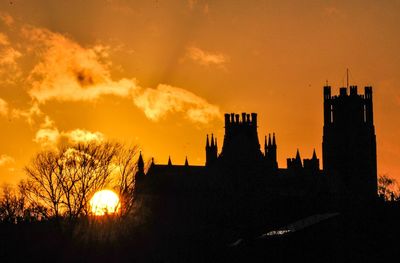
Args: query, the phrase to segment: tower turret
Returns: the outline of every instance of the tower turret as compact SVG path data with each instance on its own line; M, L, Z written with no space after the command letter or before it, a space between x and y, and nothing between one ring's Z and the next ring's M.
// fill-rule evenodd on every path
M264 155L267 160L268 158L268 148L267 141L267 137L265 134L264 143Z
M208 136L207 134L206 147L206 166L208 166L214 163L217 159L218 151L217 140L218 139L214 138L213 133L211 136L211 143L209 144ZM226 114L225 116L227 116ZM230 125L229 123L228 125Z
M303 160L304 168L306 171L306 173L304 174L316 175L318 174L319 168L319 159L318 159L314 148L313 153L311 159L305 159Z
M272 141L272 145L271 143L269 151L270 153L270 158L273 165L273 168L278 168L277 157L277 147L276 142L275 133L273 133Z
M135 175L135 180L137 183L141 183L145 175L144 170L144 163L141 151L140 151L138 159L137 164L138 169Z
M299 149L297 149L295 161L296 166L301 167L302 167L302 161L300 156Z

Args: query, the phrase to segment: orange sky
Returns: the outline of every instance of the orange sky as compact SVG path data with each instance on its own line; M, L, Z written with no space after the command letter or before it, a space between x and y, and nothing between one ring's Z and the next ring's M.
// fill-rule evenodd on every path
M114 140L140 145L146 159L154 156L157 163L166 163L170 154L174 163L183 163L187 154L190 164L203 164L205 159L205 134L215 132L222 146L224 112L257 112L259 116L259 135L262 143L264 134L274 131L277 135L279 167L286 167L286 157L293 157L298 147L303 158L310 157L314 147L321 158L322 128L322 87L328 79L335 94L344 82L346 67L350 68L350 82L362 88L367 84L374 87L374 104L378 151L378 174L386 173L400 180L400 126L399 122L400 104L400 31L400 1L390 1L271 1L192 1L66 0L44 0L26 1L15 0L0 2L0 182L15 182L24 177L23 168L38 150L52 147L61 141Z

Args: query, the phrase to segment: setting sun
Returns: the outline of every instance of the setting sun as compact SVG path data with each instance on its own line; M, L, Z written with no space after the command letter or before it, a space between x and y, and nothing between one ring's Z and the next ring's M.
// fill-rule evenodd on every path
M106 214L112 214L118 211L120 207L119 198L117 194L110 190L102 190L97 192L93 195L93 196L90 201L91 212L95 215L98 216L102 216Z

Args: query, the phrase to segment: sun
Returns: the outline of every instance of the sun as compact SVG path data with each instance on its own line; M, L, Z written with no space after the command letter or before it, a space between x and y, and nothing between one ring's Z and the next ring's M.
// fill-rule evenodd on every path
M89 203L90 205L91 210L92 214L96 215L97 216L102 216L108 214L113 214L117 212L120 208L120 204L118 195L114 192L110 190L100 190L94 194Z

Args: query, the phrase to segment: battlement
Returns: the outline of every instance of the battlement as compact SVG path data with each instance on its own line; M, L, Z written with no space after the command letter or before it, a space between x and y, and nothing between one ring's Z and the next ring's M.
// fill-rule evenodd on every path
M225 114L225 127L234 126L232 125L239 126L237 125L246 126L257 126L257 114L255 113L248 114L244 112L241 115L241 119L239 114L231 113L230 114L228 113Z
M350 93L348 95L348 88L342 86L339 90L339 95L336 95L332 96L331 93L331 86L324 86L324 100L335 100L339 98L348 97L355 97L357 96L363 99L373 100L372 99L372 87L370 86L365 86L364 91L364 95L360 94L358 94L358 87L355 85L353 85L349 87L349 91Z
M347 125L350 123L373 125L372 89L369 85L364 88L364 94L358 94L357 86L353 85L348 88L342 86L339 90L339 95L331 96L331 86L324 86L324 125L327 126L338 124L336 125Z

